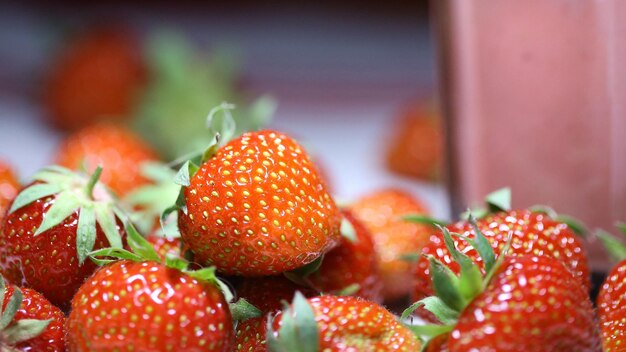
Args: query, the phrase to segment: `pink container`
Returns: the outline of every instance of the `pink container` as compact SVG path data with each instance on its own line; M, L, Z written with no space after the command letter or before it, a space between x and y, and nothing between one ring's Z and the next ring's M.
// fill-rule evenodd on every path
M626 1L616 0L433 0L440 56L444 112L447 118L451 164L450 174L452 201L456 211L462 210L491 191L503 186L512 186L514 207L523 207L541 203L553 206L558 212L579 217L591 228L600 227L615 232L613 225L617 220L626 221ZM595 245L590 250L592 266L599 269L607 267L604 253Z

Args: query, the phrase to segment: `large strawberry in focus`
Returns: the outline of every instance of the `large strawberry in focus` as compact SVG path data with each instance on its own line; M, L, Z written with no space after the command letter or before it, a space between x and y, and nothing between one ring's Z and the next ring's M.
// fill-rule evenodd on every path
M327 293L340 292L348 290L350 295L358 296L378 303L382 302L382 292L383 284L378 265L375 247L371 234L349 211L345 210L341 212L345 220L351 224L354 236L342 238L340 244L325 255L320 267L313 273L309 275L308 279L312 286L321 291Z
M6 163L0 160L0 219L4 216L9 204L17 194L20 188L20 185L10 166Z
M418 252L427 242L432 228L426 224L410 223L404 220L404 216L411 214L423 214L427 212L425 208L417 199L406 192L395 189L384 189L365 195L352 204L351 209L357 219L361 221L370 232L374 241L381 274L384 284L384 299L389 300L396 299L408 294L411 289L411 268L410 263L402 259L403 255Z
M197 261L206 265L215 265L221 273L250 276L269 275L295 269L311 262L337 244L340 237L340 214L323 181L319 176L314 165L302 147L286 135L271 131L246 133L224 145L196 171L185 185L184 194L185 207L178 212L178 221L182 238L193 252Z
M126 118L132 111L145 80L145 69L138 42L129 31L116 28L97 28L88 31L68 42L66 47L54 64L44 87L44 104L47 110L48 116L55 125L67 130L71 130L86 126L100 120Z
M62 311L53 305L39 293L34 290L26 288L21 289L12 285L7 286L3 278L0 278L0 301L2 309L0 316L0 350L5 351L40 351L61 352L65 351L65 317Z
M82 285L72 300L72 306L67 325L67 345L70 352L87 351L91 352L121 350L152 351L214 351L227 352L232 350L233 332L231 312L224 294L220 288L223 285L215 275L215 269L211 267L194 270L189 269L189 263L183 259L170 257L163 260L147 240L145 240L130 224L127 228L129 248L133 251L116 248L105 248L89 253L92 259L103 266Z
M124 214L115 206L115 200L103 185L97 181L100 168L90 177L56 166L52 166L43 169L33 176L33 182L19 193L11 205L0 232L0 271L12 283L35 289L60 308L67 308L70 300L80 285L96 268L95 264L86 259L89 252L94 249L111 246L122 248L125 234L120 217Z
M521 255L550 256L562 262L581 283L587 291L590 287L590 276L583 243L576 233L564 223L554 220L548 215L527 210L514 210L494 213L476 221L460 221L446 227L449 231L471 239L475 238L477 229L482 232L498 257L509 236L511 237L511 247L507 255ZM415 278L413 296L414 302L433 294L430 273L430 266L427 256L433 256L450 268L453 272L458 273L460 268L447 249L442 231L437 231L430 234L430 239L421 251L423 255L419 260L415 268ZM480 255L467 241L456 238L455 245L480 266L482 262Z
M272 325L272 330L268 332L267 341L270 351L279 352L296 351L300 352L313 351L399 351L411 352L420 350L421 344L411 331L397 321L394 315L378 304L354 297L330 296L322 296L306 299L300 294L296 294L292 305L276 316Z
M84 167L91 173L98 166L103 168L101 181L108 186L119 196L124 196L136 189L149 183L149 180L141 173L143 164L156 161L158 157L151 147L138 136L123 126L106 123L100 123L83 128L64 139L56 152L55 162L62 166L72 169L80 169Z

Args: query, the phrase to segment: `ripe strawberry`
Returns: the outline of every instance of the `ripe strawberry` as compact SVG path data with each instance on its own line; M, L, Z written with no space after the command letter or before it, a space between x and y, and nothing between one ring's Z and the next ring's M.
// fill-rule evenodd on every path
M411 331L398 322L395 316L379 305L362 299L353 297L325 296L314 297L307 300L301 294L296 294L293 304L282 313L276 316L273 323L273 330L268 333L268 343L271 351L402 351L420 351L420 343Z
M432 108L416 104L404 111L398 119L388 148L386 161L388 168L392 171L409 176L427 180L437 180L441 177L443 154L443 130L439 117Z
M393 300L408 294L411 288L411 267L409 263L401 259L401 255L417 252L427 243L428 237L433 229L428 225L405 222L402 217L409 214L422 214L426 213L424 206L416 199L404 191L392 189L385 189L367 195L356 201L351 207L356 218L362 222L372 235L375 245L381 274L384 284L383 293L385 300Z
M98 165L104 169L100 180L120 196L124 196L139 187L149 182L141 173L141 165L148 162L157 161L157 156L153 150L135 134L122 126L110 124L97 124L82 129L67 137L59 147L56 153L55 160L59 165L72 169L80 169L83 165L91 173Z
M243 298L260 310L263 316L242 321L237 324L235 345L237 351L249 351L262 352L267 351L266 341L267 325L268 318L272 315L278 313L282 307L282 302L291 300L297 290L301 292L308 297L316 296L317 292L309 288L297 285L287 279L283 276L267 276L269 277L250 278L246 278L242 280L241 284L237 286L237 292L238 296Z
M276 274L300 267L311 262L334 246L339 240L340 215L322 180L318 176L316 169L303 149L288 136L272 131L246 133L226 144L193 175L184 190L186 208L178 212L178 220L182 239L194 253L197 261L206 265L215 265L221 273L251 276Z
M509 236L513 237L508 255L523 255L530 254L538 256L551 256L561 261L581 282L588 291L590 287L590 277L583 244L576 234L565 224L554 220L547 215L526 210L518 210L491 214L476 222L476 226L484 235L496 254L499 255ZM432 233L428 242L422 250L423 255L418 262L415 268L415 283L412 300L416 301L433 294L429 270L430 265L426 255L432 255L451 269L454 273L458 273L460 268L448 251L441 230ZM461 221L447 226L448 231L470 238L474 238L476 233L470 221ZM463 240L455 239L455 245L482 268L482 260L478 252Z
M78 291L72 302L72 310L68 319L68 351L98 351L127 350L131 345L135 350L166 351L231 351L232 323L227 303L218 288L212 284L190 276L174 268L169 268L159 263L150 261L137 262L122 260L102 268L93 275Z
M82 285L72 300L72 308L67 325L68 351L109 351L116 350L163 351L231 351L233 337L231 312L226 299L219 288L222 284L215 276L215 268L206 268L195 271L189 270L189 263L180 258L169 258L163 261L148 242L130 224L127 229L129 246L133 253L124 249L106 248L91 253L92 259L100 264L107 265L100 269ZM123 258L116 262L114 258Z
M145 70L139 47L131 33L125 30L110 28L98 28L91 30L68 43L67 47L51 70L49 78L45 86L44 101L49 117L55 125L64 129L71 130L86 126L100 119L119 119L128 117L135 103L136 98L145 80Z
M34 182L22 190L14 200L4 221L0 234L0 271L11 282L35 289L57 306L64 309L80 285L97 267L85 258L92 249L112 246L122 248L125 233L119 218L121 213L114 205L115 201L103 185L98 182L99 168L90 179L60 167L49 167L43 169L33 176Z
M319 269L308 277L313 287L323 292L339 292L354 285L356 291L352 295L361 297L371 301L382 302L382 282L379 271L374 244L371 235L361 222L355 219L350 211L342 211L344 218L352 224L355 236L354 240L343 237L338 246L326 254Z
M152 234L145 238L152 246L162 260L164 260L168 254L173 256L182 257L181 246L181 242L179 238L169 238L157 235Z
M484 292L475 298L463 311L449 337L447 346L450 351L476 351L488 349L498 351L510 350L523 351L600 351L600 341L594 318L593 308L586 290L561 262L546 256L518 256L507 259L497 271Z
M423 307L437 317L443 325L421 325L409 327L417 334L438 344L443 344L448 351L572 351L600 351L599 334L595 325L593 308L585 287L560 260L550 256L520 255L508 256L512 240L508 240L497 260L494 250L481 232L477 232L475 238L461 237L470 244L472 249L479 253L485 271L483 275L474 258L467 255L468 251L457 246L449 231L443 228L443 238L448 252L460 269L458 276L434 256L426 254L431 270L431 278L436 296L431 296L418 301L403 313L402 318L408 317L414 309Z
M34 290L26 288L20 289L11 285L5 286L4 279L0 278L0 300L2 304L2 310L0 328L0 348L4 351L65 351L65 317L59 308L55 307L39 293Z
M4 216L9 204L14 198L17 194L19 189L20 189L20 185L13 172L10 166L6 163L0 161L0 219Z

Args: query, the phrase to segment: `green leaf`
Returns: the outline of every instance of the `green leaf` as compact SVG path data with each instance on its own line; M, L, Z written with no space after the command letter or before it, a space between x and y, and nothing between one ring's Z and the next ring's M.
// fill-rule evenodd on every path
M323 254L311 262L297 269L283 273L284 276L293 282L300 285L307 286L305 279L310 275L318 270L322 264L324 256Z
M231 287L228 283L221 279L217 278L216 277L216 282L219 287L224 295L225 299L227 302L231 302L234 300L235 296Z
M220 147L221 135L218 133L216 133L213 138L211 142L208 146L203 152L202 154L201 161L202 164L213 157L216 154Z
M98 166L92 174L89 179L85 188L85 192L87 196L89 199L93 199L93 190L99 179L101 175L102 171L102 167Z
M19 193L16 197L8 213L10 214L23 207L39 199L47 197L51 195L59 193L62 189L62 186L59 184L35 184L31 186L26 188Z
M219 146L221 146L228 142L235 136L237 128L234 120L230 111L235 109L235 105L223 102L219 105L211 109L207 117L207 126L212 134L221 136Z
M352 243L357 243L358 241L357 234L356 236L356 231L353 225L348 219L344 217L341 222L340 228L340 232L342 236Z
M544 205L536 205L528 208L531 212L536 213L538 213L546 215L553 219L555 219L558 215L558 213L552 208L548 206Z
M460 267L460 274L458 284L458 289L460 293L468 303L482 291L482 273L475 263L468 257L457 249L451 236L447 228L441 227L440 230L442 231L444 238L444 242L451 255Z
M411 263L415 263L418 262L421 256L421 254L417 252L413 252L411 253L406 253L399 256L398 259L404 261Z
M408 222L427 225L432 226L442 226L442 227L447 225L447 222L433 218L425 214L410 214L402 217L403 220Z
M261 317L262 313L260 310L243 298L240 298L234 303L229 304L229 308L234 321L242 321L253 318Z
M218 285L218 281L216 275L216 271L215 267L211 266L212 267L203 268L198 270L188 271L184 271L187 275L200 281L206 282L210 282L215 284Z
M109 263L116 260L106 259L103 260L98 258L99 257L111 258L129 260L137 262L143 261L142 257L136 254L122 248L109 247L96 250L89 253L89 255L96 263L100 262Z
M156 183L165 183L172 182L177 173L167 165L159 162L143 162L140 166L141 173L143 176Z
M477 225L476 220L470 212L468 219L475 233L474 240L470 243L479 254L483 260L485 271L490 272L495 262L495 253L488 240L480 230Z
M53 319L44 320L28 319L22 319L17 321L11 326L3 330L3 336L8 344L14 345L20 342L28 340L38 336L44 332L44 331L52 321Z
M190 179L192 174L190 170L191 166L191 162L188 160L183 164L174 178L174 183L175 183L181 186L186 187L190 186Z
M486 196L485 201L488 207L490 212L494 213L504 211L509 211L511 208L511 189L507 187L496 190Z
M569 215L560 214L553 218L555 221L566 224L577 236L585 237L589 231L583 223L579 220Z
M139 234L134 226L129 222L126 227L127 237L128 244L134 253L138 255L145 260L158 262L162 262L159 256L154 248L151 243L147 241L144 237Z
M467 220L469 219L470 215L471 215L478 219L482 219L490 213L486 208L478 207L473 207L460 214L460 219Z
M431 275L431 279L434 290L444 303L453 309L459 311L463 310L467 303L458 289L459 284L458 279L451 270L439 261L432 257L429 257Z
M268 95L264 95L258 98L253 102L249 109L250 120L251 122L250 130L258 130L268 126L272 119L277 109L278 104L275 98Z
M172 253L167 253L165 257L165 265L170 268L176 269L180 271L183 271L188 267L189 263L184 259Z
M618 222L616 225L617 228L625 235L626 235L626 223Z
M96 239L96 218L94 210L92 206L86 205L80 208L76 236L77 253L79 261L79 265L82 265L84 261L92 250L93 250Z
M281 327L278 332L278 337L275 338L270 323L267 336L268 347L270 352L317 352L320 350L319 341L319 333L313 309L306 299L300 292L296 292L292 305L285 308L281 317Z
M58 225L62 222L79 208L81 204L80 199L70 192L60 192L57 196L53 205L47 211L41 224L34 234L35 237L53 227Z
M439 325L405 325L408 329L412 331L415 335L419 336L432 338L449 332L453 330L453 326Z
M445 325L455 325L459 316L460 312L455 310L451 308L443 302L440 298L435 296L430 296L432 297L427 297L413 304L402 313L401 319L404 320L418 308L422 306L428 311L435 315L439 321Z
M361 289L361 285L357 284L356 282L345 287L338 291L337 291L335 295L340 296L350 296L355 294Z
M626 246L619 241L616 237L605 231L601 230L597 230L595 234L599 238L603 245L603 246L611 258L612 261L616 263L626 259Z
M10 298L0 318L0 330L5 329L11 322L14 318L17 311L22 303L23 298L23 294L19 288L15 286L13 294Z
M110 204L104 203L96 203L94 207L97 222L100 226L104 233L108 241L110 246L116 248L122 248L123 246L121 237L118 229L114 212L111 208Z

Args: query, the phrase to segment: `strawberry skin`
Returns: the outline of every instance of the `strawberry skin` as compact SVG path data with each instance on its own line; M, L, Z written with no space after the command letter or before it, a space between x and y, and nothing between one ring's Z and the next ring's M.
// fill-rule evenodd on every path
M603 347L606 352L620 351L624 350L626 343L626 326L623 321L626 316L626 259L617 264L611 271L601 287L597 300L598 311Z
M55 305L63 309L67 308L72 297L86 278L93 273L97 266L90 260L86 260L80 265L77 257L76 238L79 210L73 213L58 225L34 237L35 231L43 221L44 216L56 201L56 197L52 196L37 200L10 214L5 218L4 225L0 233L0 271L10 282L35 289L40 292ZM96 237L94 249L109 247L109 243L99 224L96 229ZM125 236L125 232L119 218L116 227L118 232Z
M557 222L546 215L525 210L518 210L493 214L477 221L477 226L487 239L498 256L509 235L512 234L512 243L507 255L523 255L530 254L538 256L546 255L559 259L576 276L588 291L590 285L589 270L587 263L583 244L576 234L563 223ZM437 231L430 236L430 240L422 250L423 254L431 255L447 266L455 273L459 273L459 265L454 261L445 245L441 231ZM415 283L413 295L413 301L417 301L433 294L429 270L429 261L423 255L418 262L415 271ZM475 233L469 221L461 221L446 227L451 231L474 239ZM468 256L481 267L482 261L476 250L463 240L455 239L455 244L460 251Z
M42 295L36 291L28 288L21 288L23 299L13 319L13 323L24 319L51 320L45 330L39 335L33 338L18 343L14 347L20 351L41 351L60 352L65 351L65 323L66 319L63 313L60 309L53 305ZM15 290L13 286L10 285L5 288L5 295L2 304L3 312L6 307Z
M119 196L124 196L141 186L145 185L149 182L141 173L141 164L158 160L156 153L147 144L131 131L121 126L107 123L101 123L86 127L68 136L60 145L55 156L56 163L71 169L79 169L83 162L90 173L99 165L103 168L100 180L107 185Z
M449 335L447 347L450 351L535 351L539 352L566 351L600 351L600 341L594 318L593 308L586 289L561 262L547 256L539 257L528 255L507 258L483 292L472 301L461 314L455 327Z
M405 215L426 213L425 207L415 198L402 190L392 189L385 189L368 194L357 201L350 207L357 219L361 221L370 232L375 244L380 271L384 284L383 295L386 300L397 299L409 293L411 289L411 267L409 263L401 259L401 255L418 252L427 241L432 229L426 225L406 222L401 217Z
M166 267L156 262L133 262L122 260L100 269L81 287L72 301L72 310L68 318L68 351L142 351L231 351L233 334L231 316L226 302L221 292L212 284L199 281L176 269Z
M8 164L0 160L0 220L8 209L9 204L17 194L19 189L20 189L20 185L11 168Z
M349 211L345 210L341 212L345 219L351 223L355 231L356 243L346 238L342 238L339 246L333 249L326 254L320 268L309 277L313 287L325 293L337 292L351 285L359 285L358 291L353 294L371 301L382 302L382 280L380 276L374 243L370 233Z
M206 265L215 265L221 273L249 276L270 275L298 268L309 263L336 245L339 240L340 214L326 188L324 181L320 178L313 163L302 148L288 136L272 131L249 132L221 147L214 156L204 163L191 179L190 184L185 190L186 211L179 211L179 226L182 238L194 253L197 261Z
M181 242L179 238L168 238L161 236L152 234L145 239L152 245L154 249L157 253L161 260L165 260L165 259L168 254L178 257L182 257L181 246Z
M397 321L395 316L379 305L356 297L342 296L321 296L308 299L314 313L318 329L320 351L401 351L412 352L420 350L420 343L413 333ZM282 323L282 314L278 314L273 322L274 336L279 337L278 330Z

